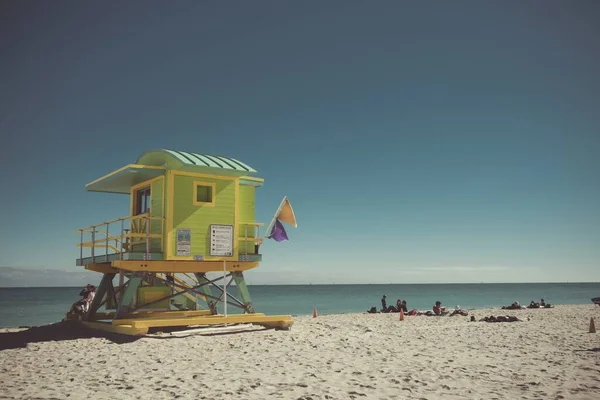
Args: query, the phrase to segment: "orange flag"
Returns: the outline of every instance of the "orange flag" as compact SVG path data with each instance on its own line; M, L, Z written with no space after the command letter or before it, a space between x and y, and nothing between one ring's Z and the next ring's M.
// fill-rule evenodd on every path
M286 196L284 198L280 206L280 211L276 217L279 221L284 222L292 226L297 227L296 218L292 206Z

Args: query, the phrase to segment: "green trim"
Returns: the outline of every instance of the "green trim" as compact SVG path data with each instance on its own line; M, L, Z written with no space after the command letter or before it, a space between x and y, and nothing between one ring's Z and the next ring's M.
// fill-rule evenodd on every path
M257 171L243 162L233 158L221 156L166 149L159 149L146 152L140 155L136 163L144 165L163 166L169 169L176 170L184 170L202 172L202 170L209 170L214 174L215 169L221 170L219 174L238 176L256 173Z
M244 179L246 178L242 177L240 179L240 185L243 186L247 186L262 187L264 184L264 182L261 182L249 179Z
M86 191L125 194L130 194L131 187L143 182L156 178L165 174L165 169L155 169L131 167L128 167L102 179L86 185Z
M132 303L137 294L137 290L140 286L143 280L145 272L138 272L133 274L129 281L125 290L120 299L114 319L118 319L123 317L127 315L130 311L132 307Z
M261 262L262 260L262 254L249 254L247 255L239 253L239 260L237 261L256 262Z
M247 286L242 272L237 271L230 274L232 275L241 297L245 308L245 313L251 314L255 313Z
M206 300L207 305L212 314L215 315L217 314L217 305L216 300L210 297L213 297L208 277L207 278L205 273L195 273L197 280L199 285L203 285L199 288L199 291L206 295L207 295Z

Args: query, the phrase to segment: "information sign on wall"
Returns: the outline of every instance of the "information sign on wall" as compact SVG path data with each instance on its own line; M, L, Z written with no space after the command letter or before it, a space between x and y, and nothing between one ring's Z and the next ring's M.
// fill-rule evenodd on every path
M234 233L233 225L226 225L210 224L210 256L218 256L229 257L233 256L233 231Z
M191 256L191 229L187 228L177 229L177 256Z

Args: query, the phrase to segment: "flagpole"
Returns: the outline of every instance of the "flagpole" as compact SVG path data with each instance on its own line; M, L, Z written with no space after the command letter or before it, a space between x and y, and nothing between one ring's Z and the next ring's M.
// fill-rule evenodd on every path
M284 196L284 197L278 208L269 224L263 233L263 236L262 238L263 240L270 230L276 219L284 205L287 198L287 196Z

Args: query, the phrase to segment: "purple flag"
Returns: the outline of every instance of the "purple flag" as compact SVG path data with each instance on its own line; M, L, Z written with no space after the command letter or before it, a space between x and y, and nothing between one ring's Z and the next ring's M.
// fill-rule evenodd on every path
M273 239L278 242L289 240L286 232L281 222L277 219L276 219L274 225L268 238Z

